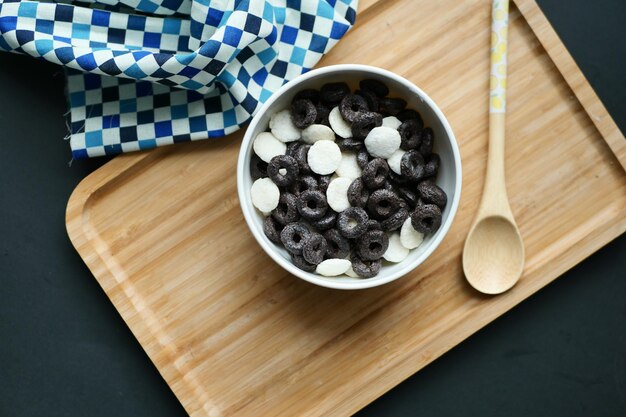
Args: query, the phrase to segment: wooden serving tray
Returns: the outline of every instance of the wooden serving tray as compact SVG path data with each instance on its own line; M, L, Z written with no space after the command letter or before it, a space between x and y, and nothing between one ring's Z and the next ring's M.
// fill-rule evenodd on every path
M118 157L89 176L76 189L67 206L67 230L74 245L190 416L327 416L352 414L523 300L626 230L626 177L619 162L624 163L624 136L620 133L533 0L518 0L511 11L506 166L511 204L526 245L526 267L520 283L508 293L490 298L477 293L465 282L461 267L461 249L482 190L487 147L490 22L490 1L452 1L406 0L363 2L357 25L323 61L323 65L360 62L394 70L424 89L441 106L456 134L461 150L464 174L463 195L454 225L437 251L411 275L380 288L351 292L316 287L287 274L264 254L246 227L237 201L235 169L241 133L224 139L181 145Z

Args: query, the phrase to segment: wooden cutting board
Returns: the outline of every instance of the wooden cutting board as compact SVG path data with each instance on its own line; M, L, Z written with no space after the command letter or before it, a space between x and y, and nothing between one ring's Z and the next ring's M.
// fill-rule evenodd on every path
M76 189L67 206L67 230L74 245L190 416L334 416L354 413L588 256L626 230L626 176L619 163L624 164L624 136L620 133L533 0L518 0L511 11L509 95L506 164L510 202L528 250L525 270L519 285L504 295L490 297L474 292L464 280L461 268L461 249L482 190L487 147L490 22L490 2L482 0L454 1L407 0L364 2L355 27L321 63L362 63L388 68L406 77L425 90L445 112L458 138L463 162L463 196L453 227L437 251L416 272L382 288L351 292L318 288L285 273L259 248L246 226L236 198L235 166L242 132L224 139L180 145L118 157L85 179Z

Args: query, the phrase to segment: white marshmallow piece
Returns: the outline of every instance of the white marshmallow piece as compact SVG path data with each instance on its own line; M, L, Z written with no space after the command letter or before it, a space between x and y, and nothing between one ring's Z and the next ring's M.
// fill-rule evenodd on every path
M401 163L402 157L405 153L405 151L400 149L398 149L387 159L387 163L388 163L390 169L395 173L399 175L401 175Z
M393 155L393 153L399 149L401 141L401 137L397 130L387 127L380 126L372 129L365 139L364 143L368 152L373 156L387 159Z
M265 162L269 163L274 156L286 154L286 145L275 137L272 133L266 132L262 132L258 134L253 143L253 149L256 155Z
M345 273L348 277L355 278L359 278L359 276L353 269L351 265Z
M334 141L322 140L314 143L310 148L307 155L307 161L312 171L320 175L327 175L336 171L341 161L342 157L340 149Z
M387 249L383 256L384 259L390 262L397 263L401 262L407 257L409 253L409 249L403 246L401 242L400 234L397 231L389 235L389 244Z
M397 130L402 123L399 119L394 116L389 116L382 119L382 126L391 128Z
M351 264L350 260L335 258L325 260L319 264L316 268L316 272L321 275L329 277L337 276L346 273L349 268L351 268Z
M301 131L293 123L291 117L290 110L286 109L272 115L270 118L269 126L272 133L276 138L282 142L291 142L300 139L301 135Z
M416 248L420 246L424 239L424 234L415 230L411 223L411 218L409 217L403 224L400 231L400 241L403 246L408 249L412 249Z
M352 138L352 134L351 125L343 119L339 110L338 106L332 109L328 116L330 125L333 131L339 136L343 138Z
M326 140L335 141L335 135L332 129L327 126L319 124L313 124L301 131L302 139L305 143L309 144L313 144L318 141L322 140Z
M280 195L279 188L268 178L260 178L254 182L250 190L252 203L256 208L265 214L270 212L278 206Z
M331 209L338 213L350 207L350 204L348 200L348 189L354 180L348 178L338 177L330 182L326 191L327 202Z
M357 162L356 154L352 152L342 152L342 158L339 167L337 168L336 173L339 177L349 178L353 180L361 176L362 171Z

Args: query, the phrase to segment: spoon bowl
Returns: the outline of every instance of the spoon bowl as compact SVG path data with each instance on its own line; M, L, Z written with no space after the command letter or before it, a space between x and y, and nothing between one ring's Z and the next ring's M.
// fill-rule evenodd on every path
M515 285L521 276L524 264L524 249L523 242L516 224L507 217L498 215L490 215L478 220L471 229L465 243L463 254L463 266L465 275L469 283L478 291L488 294L498 294L506 291Z

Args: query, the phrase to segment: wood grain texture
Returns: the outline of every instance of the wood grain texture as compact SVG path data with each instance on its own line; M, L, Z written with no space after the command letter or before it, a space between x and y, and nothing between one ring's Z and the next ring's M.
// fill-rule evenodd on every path
M464 281L461 265L461 248L481 196L487 152L490 22L490 3L481 0L434 2L426 0L382 1L360 15L357 24L321 63L364 63L391 69L418 84L437 102L447 116L458 138L464 166L463 194L455 223L437 251L417 270L405 278L380 288L351 292L319 288L290 276L264 254L246 227L237 199L235 171L241 133L219 140L185 144L118 157L85 179L74 192L67 207L67 228L70 239L190 416L340 416L352 414L553 280L568 269L626 230L626 175L602 138L608 128L599 131L517 9L511 8L507 122L506 175L511 206L526 245L526 265L520 283L505 295L490 297L479 294Z

